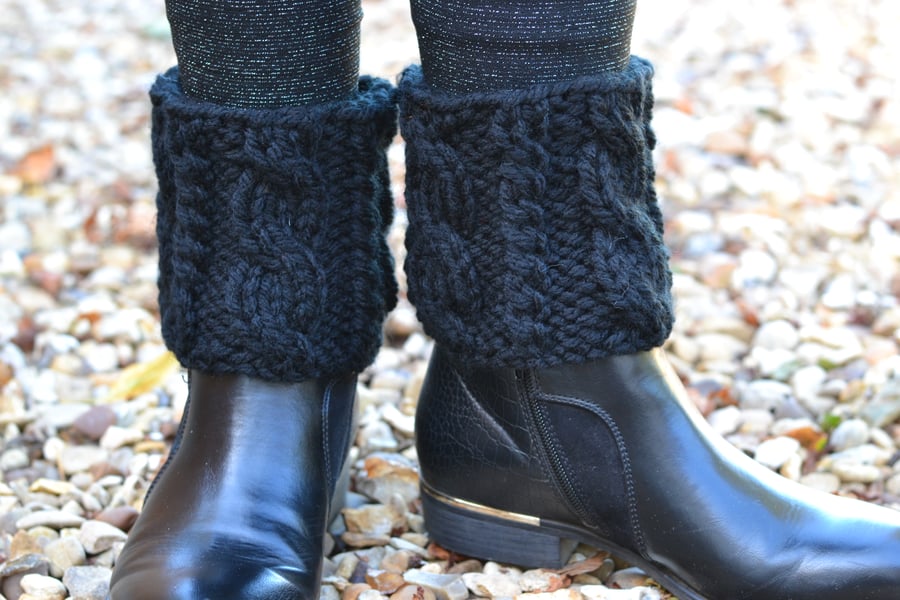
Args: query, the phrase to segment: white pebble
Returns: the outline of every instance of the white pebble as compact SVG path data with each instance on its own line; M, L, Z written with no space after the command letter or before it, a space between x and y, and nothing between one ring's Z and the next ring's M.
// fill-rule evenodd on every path
M797 453L800 448L800 443L795 439L787 437L776 437L763 442L756 448L755 459L762 464L772 469L779 469L789 460L791 456Z

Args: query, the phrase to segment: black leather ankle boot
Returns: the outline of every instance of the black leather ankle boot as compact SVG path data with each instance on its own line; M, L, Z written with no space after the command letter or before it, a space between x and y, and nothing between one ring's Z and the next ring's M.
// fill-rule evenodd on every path
M640 567L683 600L891 600L900 597L900 512L810 490L769 471L714 434L687 397L660 350L604 359L578 365L533 369L491 369L466 367L437 348L433 356L419 402L416 426L426 529L437 542L458 553L520 565L554 567L563 564L579 541L605 549Z
M900 513L807 490L766 470L713 434L689 403L659 350L672 327L671 280L653 184L650 64L634 57L624 71L510 91L448 95L429 87L415 68L406 72L400 84L401 128L406 141L409 220L406 267L410 297L426 330L438 343L418 406L417 435L426 529L440 543L463 554L532 566L559 566L578 540L606 548L644 569L684 600L884 600L900 598Z
M306 600L318 598L324 536L329 516L340 510L342 498L333 498L352 438L356 377L278 385L242 376L218 376L192 372L187 410L170 456L150 490L140 516L118 560L111 585L112 600L188 600L211 599Z
M323 540L332 495L350 443L355 376L371 362L380 346L382 318L395 302L396 285L384 234L390 222L392 206L385 151L396 130L396 107L392 85L363 76L352 98L325 104L267 109L236 109L196 100L182 94L176 68L159 78L152 89L154 158L158 177L159 298L163 339L191 374L189 405L173 456L158 479L114 569L111 591L112 600L317 600Z

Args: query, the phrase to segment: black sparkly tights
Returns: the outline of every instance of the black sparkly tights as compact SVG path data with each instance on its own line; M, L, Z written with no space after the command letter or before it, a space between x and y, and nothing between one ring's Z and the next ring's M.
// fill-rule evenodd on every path
M181 85L189 96L229 106L263 108L330 101L347 97L355 88L358 74L361 0L165 0L180 70ZM410 0L425 77L430 84L452 93L513 88L623 68L629 56L635 0Z

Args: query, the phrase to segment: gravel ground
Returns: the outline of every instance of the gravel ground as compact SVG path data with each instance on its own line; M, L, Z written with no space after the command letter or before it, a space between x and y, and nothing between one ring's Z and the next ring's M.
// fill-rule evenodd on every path
M697 405L721 434L764 465L812 487L900 509L900 305L900 90L898 84L900 4L891 0L754 0L738 3L704 0L641 0L633 49L656 62L658 184L676 276L677 325L666 348ZM104 598L110 571L153 474L163 460L186 398L183 375L161 344L155 295L154 182L150 157L148 88L155 74L174 62L161 0L130 0L0 0L0 199L0 591L8 599ZM472 596L572 599L650 599L669 596L641 574L582 546L574 559L588 561L567 572L521 571L491 563L455 562L426 538L418 512L412 418L430 344L404 300L386 324L386 344L360 384L362 424L355 453L355 492L327 564L323 598L344 600L412 597L454 599ZM366 1L363 70L393 79L417 54L405 0ZM390 150L398 217L390 241L401 262L404 215L402 144Z

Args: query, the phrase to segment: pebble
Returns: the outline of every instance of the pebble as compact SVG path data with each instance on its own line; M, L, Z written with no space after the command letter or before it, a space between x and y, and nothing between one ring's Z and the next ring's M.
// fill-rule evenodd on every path
M762 442L757 448L754 457L758 462L772 469L776 470L780 468L794 455L800 450L800 444L796 439L787 437L776 437Z
M16 521L16 527L20 529L30 529L34 527L43 526L57 529L80 527L85 521L84 517L64 510L42 510L34 512L23 517Z
M900 310L895 306L900 275L900 200L896 197L894 142L900 134L900 112L887 99L899 42L889 32L891 2L875 3L868 12L839 0L824 14L810 1L760 3L728 13L716 9L701 29L670 27L689 10L714 7L710 0L664 2L658 19L637 19L636 51L658 62L656 79L657 179L671 247L678 319L667 347L680 376L700 395L701 382L715 382L715 391L704 392L704 411L714 429L785 476L829 493L860 495L900 507L900 468L895 465L900 441ZM175 61L163 12L137 3L62 11L46 20L43 9L14 10L0 1L12 44L0 113L0 194L4 199L0 238L0 520L11 561L1 568L26 569L0 583L9 599L41 597L36 582L54 599L60 588L40 577L71 578L82 569L99 569L84 595L67 589L73 600L104 596L109 569L168 448L187 395L182 373L173 372L127 399L106 403L125 366L155 359L163 348L157 317L153 180L146 89L156 72ZM451 563L426 551L413 440L414 412L433 346L406 297L403 240L407 218L402 192L404 147L398 142L388 151L398 210L387 240L395 255L401 292L398 306L385 320L385 344L359 383L362 424L352 460L357 497L389 509L365 509L345 536L354 546L330 567L321 598L427 600L469 597L461 574L518 583L522 600L658 599L662 595L637 573L627 590L602 586L616 564L574 578L572 587L549 591L560 582L540 571L522 573L475 560ZM392 78L418 54L405 0L368 2L363 70ZM387 583L349 583L374 569L410 578L431 577L432 588L408 583L389 593ZM809 47L802 54L783 51L796 46L797 28L770 28L771 22L797 22ZM39 150L48 160L39 170L21 171L26 158ZM829 35L826 16L833 14L842 35ZM823 430L830 431L827 448L818 449ZM821 81L835 93L822 98Z
M661 600L661 596L659 590L648 587L635 587L628 589L611 589L601 585L586 585L580 587L580 591L586 600Z
M735 432L739 427L743 418L741 410L734 406L727 406L714 411L707 417L708 421L714 430L720 435L725 436Z
M79 536L79 540L88 554L98 554L111 549L116 542L124 542L127 536L124 532L108 523L96 520L87 520L81 526Z
M563 589L552 592L524 593L515 596L515 600L583 600L585 596L577 589L568 588L570 589Z
M20 582L20 585L22 589L29 597L21 596L19 600L64 600L68 595L66 587L57 579L52 577L35 574L24 575Z
M85 550L77 536L67 536L50 542L44 547L43 552L50 562L50 573L55 577L61 577L68 568L75 566L81 566L85 564L87 560Z
M840 423L831 434L829 440L832 447L836 450L841 451L864 444L869 441L870 435L869 426L863 419L850 419Z
M112 572L111 568L96 566L74 566L67 569L63 577L63 583L68 590L71 597L78 600L105 600L109 590L109 582Z
M831 472L839 477L843 482L854 483L871 483L881 478L882 474L881 470L877 466L855 462L848 460L837 460L832 463L830 467Z
M833 494L839 490L841 483L840 478L832 473L822 472L812 472L801 477L800 482L805 485L812 488L829 494Z
M467 586L460 575L447 575L430 573L421 569L411 569L404 574L404 578L408 583L424 587L432 591L438 600L466 600L469 595Z
M108 459L108 453L105 449L95 446L82 445L80 446L66 446L60 453L58 461L60 466L64 473L68 474L72 474L89 470L93 465L104 462Z
M110 426L114 425L117 420L116 414L109 406L93 406L73 421L73 428L80 432L92 440L99 440Z
M485 573L464 573L462 578L467 588L476 596L487 598L495 598L515 596L523 592L522 588L517 578L513 578L508 575L496 573L491 574Z

